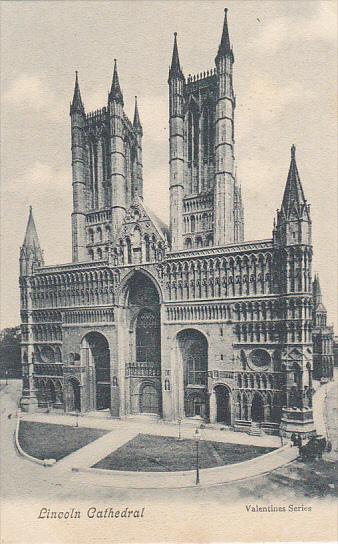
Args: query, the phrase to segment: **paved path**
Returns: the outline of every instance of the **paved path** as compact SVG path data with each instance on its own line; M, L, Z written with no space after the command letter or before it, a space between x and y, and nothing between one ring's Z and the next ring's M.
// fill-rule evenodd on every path
M139 433L127 429L122 432L115 430L99 438L57 462L52 468L55 472L60 471L70 470L75 467L90 467L133 438Z

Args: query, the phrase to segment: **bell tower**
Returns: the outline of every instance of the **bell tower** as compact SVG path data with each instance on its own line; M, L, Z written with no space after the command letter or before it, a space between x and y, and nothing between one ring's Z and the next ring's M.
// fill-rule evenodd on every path
M72 220L72 244L73 262L82 261L96 261L108 259L111 245L116 240L127 210L134 198L143 199L142 147L142 138L143 134L137 102L135 100L134 119L132 123L125 113L124 100L115 59L111 85L106 106L100 109L86 113L81 96L77 71L73 98L70 107L72 146L73 207Z
M227 10L225 10L224 24L220 43L213 68L193 76L190 73L186 79L182 71L179 58L176 32L175 35L172 62L169 71L170 179L170 219L173 249L186 249L217 245L221 246L235 242L244 241L244 217L240 185L235 181L234 136L234 121L235 99L232 80L234 57L230 42L227 18Z

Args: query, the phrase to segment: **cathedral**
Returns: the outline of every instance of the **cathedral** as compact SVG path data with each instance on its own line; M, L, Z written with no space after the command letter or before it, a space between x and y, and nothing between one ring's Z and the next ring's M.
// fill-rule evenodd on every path
M245 241L241 189L236 176L234 122L236 102L233 85L234 57L225 9L224 25L213 68L205 72L186 77L181 69L176 32L168 79L169 93L169 170L170 226L165 225L143 201L142 144L143 131L137 101L132 122L126 115L116 62L106 105L100 110L85 112L77 72L70 110L73 202L72 225L72 263L55 266L45 265L31 209L20 257L20 275L23 387L21 406L25 411L47 409L69 413L105 411L110 418L145 417L170 421L189 420L221 425L239 431L289 435L294 431L306 436L314 432L312 408L313 378L333 377L332 328L328 327L317 275L312 284L312 252L310 207L306 200L297 167L295 145L292 150L283 199L269 239Z

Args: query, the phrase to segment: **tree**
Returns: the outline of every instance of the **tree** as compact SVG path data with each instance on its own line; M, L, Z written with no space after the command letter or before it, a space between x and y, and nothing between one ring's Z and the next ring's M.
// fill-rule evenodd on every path
M8 377L21 377L21 349L20 345L21 337L20 327L7 328L2 330L0 334L0 374L2 378L6 376L6 369L8 373Z

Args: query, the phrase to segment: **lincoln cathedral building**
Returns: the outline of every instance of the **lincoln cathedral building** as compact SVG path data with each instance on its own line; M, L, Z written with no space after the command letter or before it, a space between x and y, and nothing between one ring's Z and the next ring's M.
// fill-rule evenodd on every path
M142 148L142 123L136 101L133 122L126 115L116 62L106 106L93 112L85 112L77 73L73 98L70 106L73 202L72 225L72 263L55 266L45 265L31 209L20 258L23 387L21 406L26 410L52 409L73 413L105 410L111 418L137 417L141 415L170 421L191 420L251 432L258 428L268 433L312 433L314 429L312 410L313 378L332 377L333 359L332 345L333 331L327 325L318 276L312 284L311 217L298 172L294 145L283 197L269 239L245 241L242 191L236 178L234 120L236 102L233 85L234 54L230 43L226 9L224 25L213 68L205 72L185 77L181 67L176 34L168 80L169 92L169 168L170 226L166 226L147 206L143 199Z

